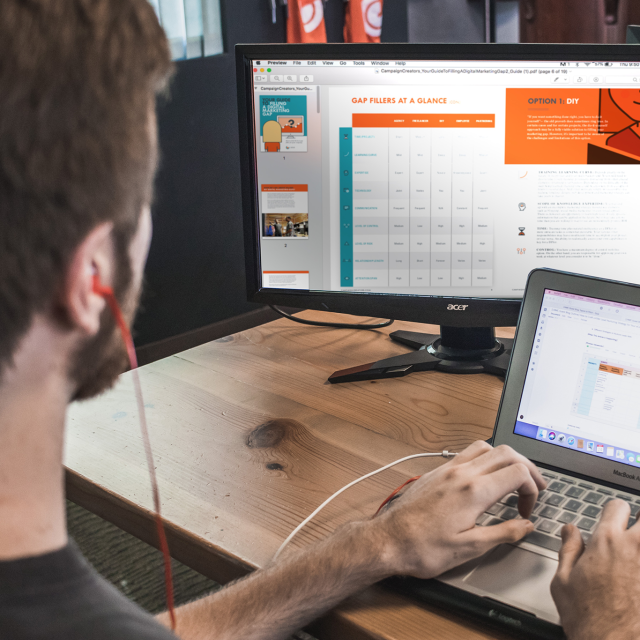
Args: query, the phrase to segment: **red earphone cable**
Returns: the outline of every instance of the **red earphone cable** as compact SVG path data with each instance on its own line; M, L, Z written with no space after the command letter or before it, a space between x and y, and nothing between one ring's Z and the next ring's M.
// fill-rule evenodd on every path
M171 628L175 631L176 625L171 560L168 544L161 515L161 504L153 456L150 441L139 375L137 370L138 366L135 348L130 330L123 316L112 289L102 285L98 275L94 273L93 280L93 286L94 292L103 297L109 306L122 335L126 348L131 367L145 451L151 482L156 524L160 547L164 561L164 571L167 606L171 621Z
M417 481L422 476L417 476L408 480L401 485L392 492L381 504L376 512L373 517L375 518L384 507L386 505L406 486L411 483Z

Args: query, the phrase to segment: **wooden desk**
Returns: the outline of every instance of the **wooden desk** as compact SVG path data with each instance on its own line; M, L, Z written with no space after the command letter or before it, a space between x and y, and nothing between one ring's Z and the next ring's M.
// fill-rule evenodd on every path
M385 330L366 332L306 327L283 319L183 352L140 369L170 546L175 558L223 584L267 563L288 533L330 494L357 477L400 457L423 451L460 450L473 441L490 437L502 388L502 379L488 374L465 376L426 372L390 380L332 385L325 381L333 371L403 353L406 348L391 341L386 334L395 329L436 332L435 327L399 322ZM152 503L130 374L124 374L114 390L95 400L70 408L66 446L68 498L152 544L156 543L150 510ZM312 628L321 639L369 639L412 640L462 638L469 640L506 637L458 617L419 604L377 586L351 598ZM442 464L442 459L412 460L352 488L323 511L291 544L301 547L324 537L347 520L370 517L384 497L404 480ZM327 319L326 313L304 312L301 317ZM514 331L506 329L500 334L511 338ZM338 321L360 321L342 315Z

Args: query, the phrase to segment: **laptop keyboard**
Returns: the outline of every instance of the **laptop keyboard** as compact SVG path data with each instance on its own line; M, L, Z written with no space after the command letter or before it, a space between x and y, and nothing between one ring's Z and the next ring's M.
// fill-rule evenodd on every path
M640 498L632 494L615 491L602 486L545 470L541 472L548 484L547 489L541 492L530 519L534 524L535 530L522 540L553 551L559 551L562 545L560 533L564 524L573 524L581 531L585 544L589 542L605 504L611 500L618 498L627 501L631 508L631 515L628 522L628 527L636 523L636 516L640 511ZM476 520L478 525L489 526L520 517L517 509L518 495L513 493L504 497L500 502L493 505Z

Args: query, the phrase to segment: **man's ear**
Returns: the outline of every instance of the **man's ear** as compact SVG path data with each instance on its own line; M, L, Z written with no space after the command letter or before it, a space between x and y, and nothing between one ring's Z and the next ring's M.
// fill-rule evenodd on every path
M100 325L100 317L106 303L102 296L94 291L94 274L98 275L103 285L108 286L112 285L115 266L111 233L114 225L110 222L106 222L94 228L75 250L64 280L63 289L60 294L59 303L63 308L66 316L73 327L90 336L98 332Z

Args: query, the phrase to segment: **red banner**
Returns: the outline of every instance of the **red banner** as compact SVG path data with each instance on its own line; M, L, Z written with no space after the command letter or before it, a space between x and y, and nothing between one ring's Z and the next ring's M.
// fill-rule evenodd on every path
M327 41L324 17L324 7L323 0L288 0L287 43L323 43Z
M382 29L383 11L383 0L349 0L346 6L345 13L344 38L345 42L353 43L358 42L379 43Z

